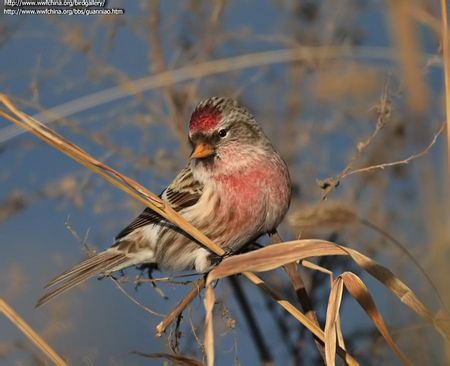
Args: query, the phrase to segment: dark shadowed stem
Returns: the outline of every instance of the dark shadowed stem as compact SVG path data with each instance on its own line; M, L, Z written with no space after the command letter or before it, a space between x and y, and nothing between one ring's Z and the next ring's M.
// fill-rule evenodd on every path
M258 351L259 357L262 364L267 366L269 365L273 365L273 359L270 353L262 333L255 318L251 307L240 284L238 278L235 276L231 276L229 280L237 301L244 316L252 335L252 338Z
M301 344L298 342L294 343L291 338L291 332L287 323L290 322L286 318L284 313L280 314L278 311L279 309L271 299L264 295L264 298L267 309L272 315L275 324L278 330L281 335L282 342L286 347L288 353L292 356L294 365L301 365Z
M287 273L295 292L302 309L307 317L311 320L320 328L321 328L317 318L316 313L312 308L312 304L303 281L297 267L297 263L290 263L284 266L284 268ZM316 337L313 337L319 352L325 363L325 358L324 347ZM273 243L279 243L283 242L277 231L271 237Z
M202 278L196 281L191 289L187 295L167 314L163 321L158 324L156 328L156 334L158 337L162 335L171 323L177 319L178 317L184 310L195 298L205 286L206 281L206 277L202 277Z

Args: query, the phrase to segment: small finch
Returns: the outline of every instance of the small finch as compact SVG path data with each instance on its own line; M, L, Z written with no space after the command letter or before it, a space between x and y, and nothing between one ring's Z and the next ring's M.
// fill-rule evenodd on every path
M228 253L234 253L264 234L273 233L285 215L290 202L291 186L287 166L248 110L232 99L213 97L198 104L192 114L189 125L189 139L194 149L187 165L160 195L175 210ZM187 234L147 207L140 215L118 234L113 245L108 249L85 260L56 277L45 287L51 290L38 301L38 306L92 277L107 275L130 266L152 263L162 270L177 271L194 270L200 273L207 271L214 266L215 260L211 252L196 242Z

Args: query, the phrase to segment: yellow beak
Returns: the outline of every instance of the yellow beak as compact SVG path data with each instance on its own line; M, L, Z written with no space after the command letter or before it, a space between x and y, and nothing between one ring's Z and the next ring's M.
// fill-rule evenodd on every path
M190 157L191 159L194 158L204 158L213 155L215 152L214 148L210 144L204 143L198 143L195 147Z

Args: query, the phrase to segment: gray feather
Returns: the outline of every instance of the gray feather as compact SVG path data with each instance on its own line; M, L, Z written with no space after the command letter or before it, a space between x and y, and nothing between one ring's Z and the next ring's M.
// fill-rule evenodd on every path
M51 281L44 288L49 288L59 285L58 287L48 292L38 300L36 307L39 307L57 296L80 284L93 277L103 274L108 274L117 267L129 260L125 255L114 251L106 251L85 260L79 264L64 272Z

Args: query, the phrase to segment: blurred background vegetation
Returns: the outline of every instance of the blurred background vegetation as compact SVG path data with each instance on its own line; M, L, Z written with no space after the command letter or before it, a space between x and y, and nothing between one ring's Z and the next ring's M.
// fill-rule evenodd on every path
M321 237L359 250L387 266L414 289L432 310L440 307L435 293L415 264L393 242L392 237L406 247L431 278L447 304L450 300L448 288L450 227L447 202L445 133L438 135L445 117L440 10L438 1L376 0L154 1L109 1L107 6L125 8L124 16L0 16L0 89L24 109L111 166L159 193L185 164L188 156L187 122L195 104L212 95L236 97L251 110L288 163L295 188L291 208L280 230L283 239ZM110 245L113 237L143 208L140 204L33 137L19 131L7 121L0 120L0 208L1 256L0 296L10 303L57 351L75 365L138 365L163 363L131 353L174 352L202 359L203 305L199 297L185 312L181 323L159 339L154 336L154 327L162 318L148 313L121 293L111 280L92 281L38 310L33 308L45 282L84 256L87 248L102 249ZM258 348L231 281L225 280L217 284L216 345L217 365L256 364L264 359L275 364L320 364L320 356L309 334L257 289L238 279L262 332L264 345ZM449 364L450 356L437 333L374 281L362 274L398 344L415 363L425 365ZM342 325L349 351L364 365L399 363L361 309L354 302L343 300ZM158 313L166 313L190 288L183 283L196 277L174 278L152 284L139 277L140 272L130 268L120 280L132 298ZM42 365L48 362L8 321L0 316L0 364ZM329 292L329 277L307 269L301 270L322 326ZM317 263L338 273L359 270L346 259L325 257ZM288 297L293 298L290 284L278 270L263 277ZM154 278L168 275L154 272Z

